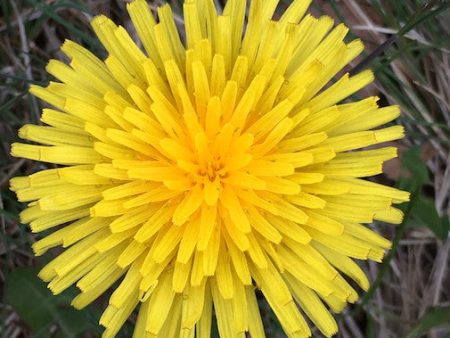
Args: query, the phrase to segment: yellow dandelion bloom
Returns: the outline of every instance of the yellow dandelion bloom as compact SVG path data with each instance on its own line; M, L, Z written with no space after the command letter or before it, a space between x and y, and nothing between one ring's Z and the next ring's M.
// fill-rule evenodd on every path
M279 19L272 19L279 0L252 0L246 21L246 0L228 0L222 14L217 11L213 0L186 0L184 4L184 33L179 35L169 4L157 8L158 22L144 0L136 0L127 7L145 52L134 43L127 31L102 15L91 22L96 34L109 54L104 62L76 43L67 40L61 49L71 60L69 65L51 59L46 70L58 80L44 88L32 85L31 92L55 108L43 110L41 119L45 126L27 125L20 129L19 137L39 144L13 143L12 155L60 166L11 180L11 187L28 206L21 214L22 223L29 223L33 232L54 230L32 246L37 256L60 245L66 250L44 267L39 275L56 295L75 283L81 292L72 302L77 309L87 306L119 280L99 323L106 328L102 337L114 337L135 308L140 309L133 337L209 337L213 310L222 338L251 336L257 338L265 336L254 290L260 290L289 337L309 337L311 332L303 316L308 316L324 335L333 336L338 326L329 311L338 312L359 297L344 275L352 279L365 291L370 282L353 259L381 261L391 243L363 225L377 220L400 224L403 214L391 205L409 200L409 194L362 178L382 173L383 162L398 156L395 147L358 149L404 137L402 126L379 127L399 116L398 106L378 108L376 96L349 103L341 102L374 80L370 70L332 80L344 67L364 50L361 41L344 42L348 29L342 24L333 28L333 20L326 16L318 19L304 13L312 0L295 0Z

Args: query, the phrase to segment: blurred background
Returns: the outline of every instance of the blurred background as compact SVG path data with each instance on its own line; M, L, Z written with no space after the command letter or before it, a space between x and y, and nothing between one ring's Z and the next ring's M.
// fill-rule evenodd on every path
M386 163L384 174L374 177L376 181L409 190L412 194L411 203L404 205L405 219L399 227L380 223L372 225L382 234L393 241L393 247L382 264L362 263L372 283L371 289L361 296L360 301L337 316L340 328L339 337L429 337L433 338L450 337L449 217L450 171L450 7L449 0L314 0L311 10L316 16L329 15L352 28L347 39L361 38L366 46L366 52L346 70L354 72L369 67L375 71L377 81L357 96L379 95L381 105L400 104L403 113L398 122L406 126L407 138L394 144L400 148L400 158ZM0 338L35 337L101 337L101 328L96 324L109 299L105 296L83 311L76 311L68 305L77 290L71 289L56 298L36 276L40 268L55 255L55 251L34 259L30 246L37 238L19 221L18 214L23 207L9 190L9 178L19 175L27 175L46 168L44 164L13 158L9 154L10 144L18 140L17 131L23 123L38 123L43 103L27 93L30 84L46 84L50 79L44 68L50 58L65 59L59 48L66 38L79 42L103 58L106 54L90 29L89 22L97 14L105 14L135 34L125 8L127 0L0 0L0 282ZM269 337L285 337L276 319L265 303L261 301L262 313ZM132 316L121 331L120 337L131 337L136 318ZM171 0L178 24L182 25L182 0ZM281 0L278 14L292 1ZM152 7L158 6L161 1L149 1ZM216 0L217 6L223 6L223 0ZM314 330L314 337L322 336Z

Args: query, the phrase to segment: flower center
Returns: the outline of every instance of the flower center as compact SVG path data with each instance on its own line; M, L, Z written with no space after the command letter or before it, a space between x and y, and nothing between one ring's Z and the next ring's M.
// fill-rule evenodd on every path
M201 167L199 171L199 175L207 178L211 181L215 180L217 176L224 176L225 173L222 170L224 166L218 161L207 161L206 165Z

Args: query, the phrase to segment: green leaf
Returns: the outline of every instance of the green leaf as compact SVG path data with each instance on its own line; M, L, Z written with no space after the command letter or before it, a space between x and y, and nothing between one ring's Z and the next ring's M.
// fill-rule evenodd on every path
M33 331L36 337L50 337L49 329L55 324L58 326L58 337L69 338L82 337L82 334L92 328L91 322L84 311L78 311L70 307L64 296L55 296L47 289L45 284L37 277L37 270L33 268L19 268L6 276L6 300L13 308L21 318Z
M443 325L450 325L450 306L443 306L441 307L434 307L429 309L413 328L404 338L413 338L420 337L422 334L427 332L433 328Z
M407 169L410 173L415 181L420 185L427 183L430 181L428 170L426 165L421 157L421 147L415 146L403 154L402 160L403 168Z
M448 216L446 215L445 215L441 217L442 233L445 234L445 238L442 239L446 239L450 230L450 220Z
M412 211L412 216L420 222L423 226L427 227L439 238L443 240L447 238L448 234L448 219L447 217L440 218L436 210L434 201L431 199L420 195ZM447 224L446 225L445 220L447 220Z

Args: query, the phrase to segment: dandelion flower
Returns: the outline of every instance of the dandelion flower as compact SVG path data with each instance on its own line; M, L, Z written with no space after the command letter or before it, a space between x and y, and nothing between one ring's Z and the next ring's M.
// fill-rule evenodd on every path
M81 293L73 299L73 306L82 309L114 285L109 304L99 322L106 328L102 337L114 337L133 311L139 309L133 337L209 337L214 310L221 337L265 337L255 290L262 293L289 337L308 337L311 333L305 319L306 315L326 337L335 334L338 326L329 311L338 312L359 298L348 277L366 291L370 283L353 259L381 261L391 243L364 225L379 220L396 224L402 221L402 213L391 205L409 200L408 193L363 179L381 173L383 162L398 156L395 147L359 149L404 137L402 126L379 127L399 117L399 107L378 108L376 96L349 103L341 102L374 80L370 71L333 78L364 49L360 40L344 42L348 29L342 24L333 28L333 20L327 16L317 19L305 13L311 0L295 0L278 20L273 18L279 0L251 0L246 21L246 0L229 0L220 14L211 0L185 0L184 7L184 33L179 35L169 4L157 8L158 22L144 0L136 0L127 7L145 52L137 46L125 29L104 16L97 16L91 24L109 56L103 62L82 46L67 40L61 50L70 58L70 65L51 59L46 70L60 82L52 82L46 87L32 86L31 92L54 107L43 110L41 119L45 126L26 125L19 130L20 137L38 144L13 143L11 155L59 165L55 168L12 179L11 186L20 201L29 203L20 218L35 231L47 234L32 246L37 256L59 245L66 249L43 268L39 275L56 295L75 283Z

